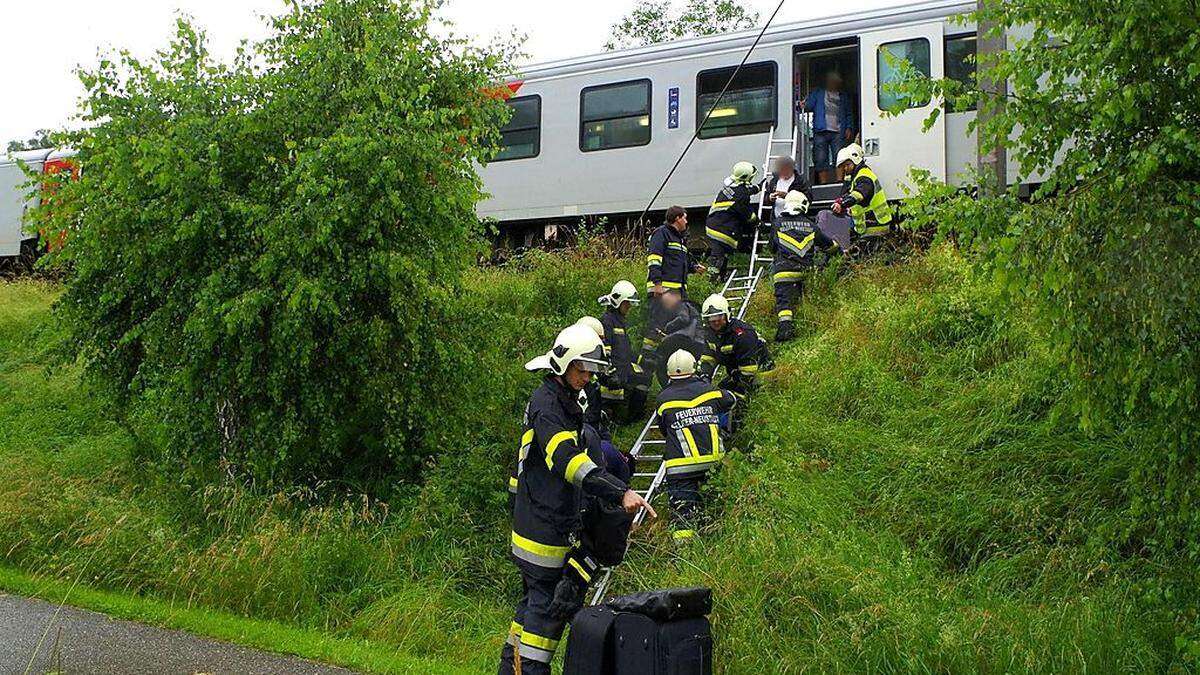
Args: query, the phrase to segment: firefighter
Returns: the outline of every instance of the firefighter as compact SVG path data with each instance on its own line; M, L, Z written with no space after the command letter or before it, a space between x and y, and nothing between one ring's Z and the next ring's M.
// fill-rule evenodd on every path
M884 237L890 230L894 214L878 177L865 162L864 150L860 145L853 143L841 149L837 156L837 167L843 178L843 195L834 201L831 209L837 216L847 214L854 220L854 233L858 236L857 248L866 255L878 249Z
M600 462L586 453L580 394L595 374L608 368L601 341L594 331L576 324L559 332L551 351L526 363L526 370L549 370L526 406L512 522L511 555L522 577L523 592L510 627L510 636L501 653L499 674L514 673L514 660L520 661L522 672L532 675L547 674L565 622L560 612L550 612L557 588L566 574L590 576L576 558L569 556L579 539L581 501L584 493L623 507L629 514L644 508L651 517L657 517L649 503L600 466Z
M710 208L705 225L705 230L709 246L709 272L718 279L724 278L727 272L728 258L739 247L739 240L751 232L758 219L754 206L750 201L762 186L754 183L757 168L749 162L742 161L735 164L731 175L717 194Z
M718 464L723 454L719 417L734 406L736 399L732 392L720 390L695 375L696 359L689 351L681 349L674 352L667 360L668 385L657 395L658 426L666 442L664 453L666 487L671 507L672 539L679 543L695 537L701 525L702 507L700 489L710 470Z
M727 375L719 387L730 390L742 401L754 390L758 373L773 368L766 343L752 326L743 320L732 317L728 300L720 294L713 294L706 299L702 307L701 317L708 323L707 349L701 358L701 374L710 381L718 365L725 368Z
M628 280L619 280L610 292L597 300L606 309L599 322L606 352L612 365L610 373L600 379L601 402L612 418L628 422L640 416L644 410L651 378L635 360L627 330L626 320L632 307L638 303L636 287Z
M653 360L658 344L655 336L671 317L663 305L663 295L673 291L686 301L687 276L691 273L702 273L707 268L692 259L685 244L688 222L686 210L680 206L672 206L666 210L664 223L653 232L648 242L647 259L647 290L649 297L648 327L643 338L642 367L649 373L657 367Z
M612 370L610 360L610 367L608 372L599 374L584 387L583 392L587 404L584 408L584 421L595 428L604 440L612 440L608 422L604 413L602 383ZM603 342L604 336L604 328L601 321L589 315L581 318L575 323L586 327L594 332ZM606 361L608 359L608 351L606 347L605 352Z
M814 267L814 253L815 249L828 250L836 248L837 244L822 233L806 215L809 207L809 198L801 191L790 191L786 195L780 216L774 221L769 241L769 248L773 255L773 282L777 320L776 342L786 342L794 337L794 309L803 292L804 275Z

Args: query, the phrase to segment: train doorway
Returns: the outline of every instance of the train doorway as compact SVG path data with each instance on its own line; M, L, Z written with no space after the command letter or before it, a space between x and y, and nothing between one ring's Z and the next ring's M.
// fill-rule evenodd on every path
M840 183L833 165L838 149L850 142L861 142L861 85L858 38L848 39L798 46L793 51L793 86L795 122L801 137L797 163L807 174L814 187L814 201L821 202L832 200L840 193ZM838 127L836 133L831 130L834 125Z

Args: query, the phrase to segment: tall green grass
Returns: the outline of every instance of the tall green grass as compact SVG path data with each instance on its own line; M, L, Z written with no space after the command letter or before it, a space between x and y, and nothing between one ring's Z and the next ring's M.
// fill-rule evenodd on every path
M676 551L656 523L639 534L632 561L618 573L618 591L687 583L713 585L720 670L724 672L1084 672L1186 670L1193 667L1180 650L1195 614L1194 573L1174 561L1144 558L1127 515L1126 476L1145 448L1136 429L1112 436L1083 437L1057 404L1063 377L1025 317L995 305L989 289L952 250L940 250L904 265L826 273L814 282L798 315L802 337L776 353L778 364L748 412L748 426L711 490L718 525L694 547ZM480 269L456 308L478 346L477 367L490 375L487 389L469 392L472 436L458 439L417 489L401 489L384 502L365 499L345 485L265 496L227 485L208 486L144 460L153 435L134 439L87 390L74 367L46 373L32 334L53 328L46 311L57 291L53 286L20 281L0 289L0 561L36 574L193 607L227 611L397 648L404 652L482 671L492 669L518 588L506 551L504 474L515 450L520 411L537 378L520 368L564 325L598 309L595 299L619 277L642 280L642 263L585 253L532 254L503 268ZM751 311L755 323L770 322L770 293L762 292Z

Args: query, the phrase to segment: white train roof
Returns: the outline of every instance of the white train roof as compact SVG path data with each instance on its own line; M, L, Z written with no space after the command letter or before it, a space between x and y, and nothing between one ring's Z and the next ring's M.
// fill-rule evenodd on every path
M814 42L851 36L868 30L942 18L972 12L977 8L976 0L925 0L925 1L885 8L817 18L773 26L766 31L759 46L786 43ZM751 45L761 29L755 28L727 34L682 39L653 45L599 53L527 65L519 69L523 78L533 80L547 79L596 70L615 68L653 61L668 60L700 54L711 54L726 51L743 51Z

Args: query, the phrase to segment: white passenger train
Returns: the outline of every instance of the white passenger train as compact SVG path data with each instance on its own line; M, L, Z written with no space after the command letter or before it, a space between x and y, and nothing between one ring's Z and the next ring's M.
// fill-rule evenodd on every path
M576 223L583 216L639 214L693 134L759 32L755 30L679 41L527 66L520 80L510 83L513 117L504 129L501 154L481 171L490 198L479 205L478 212L518 231L532 225ZM909 101L910 107L898 116L884 116L890 93L880 87L898 76L896 56L930 77L974 78L975 26L952 20L976 9L974 0L929 0L913 4L771 27L708 120L685 159L653 206L656 211L675 203L689 208L706 208L735 160L763 161L767 131L776 126L776 137L789 137L797 123L796 105L833 70L838 70L853 101L856 134L890 197L899 198L911 167L929 170L935 177L955 183L977 159L976 139L966 131L974 111L946 112L923 134L922 125L939 101ZM818 200L837 188L816 189Z

